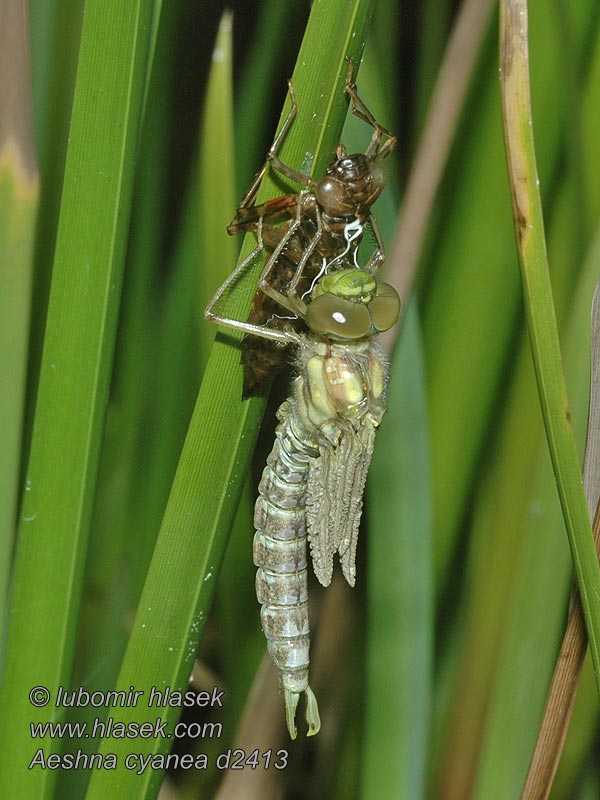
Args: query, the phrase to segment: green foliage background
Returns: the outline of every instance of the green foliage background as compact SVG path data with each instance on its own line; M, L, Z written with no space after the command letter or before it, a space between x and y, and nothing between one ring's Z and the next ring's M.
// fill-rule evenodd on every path
M274 675L265 666L251 555L253 494L273 436L275 400L261 401L242 402L236 337L219 333L201 318L207 300L235 263L238 244L224 232L278 125L291 75L301 110L281 153L283 161L321 174L339 140L363 152L371 133L362 122L348 118L343 134L345 55L365 58L357 79L361 96L400 142L390 164L390 185L374 210L391 251L400 204L422 135L446 46L461 8L444 0L405 4L386 0L315 0L311 8L305 0L232 2L233 16L219 3L100 0L31 0L29 29L16 0L7 0L13 55L0 60L0 407L8 435L0 462L4 648L0 711L0 786L4 797L154 797L162 784L163 770L26 770L38 746L47 753L85 751L161 755L172 743L164 740L31 740L29 721L91 721L101 709L33 709L27 693L34 686L84 686L88 691L185 685L193 665L195 687L225 689L225 709L185 711L185 721L223 723L223 736L177 742L175 752L207 753L209 769L169 770L162 789L180 797L503 799L517 797L526 772L564 624L572 573L568 545L545 438L525 322L502 137L495 11L490 12L432 212L412 292L391 359L389 402L369 480L357 586L351 593L339 579L325 593L314 587L314 688L320 700L324 728L314 740L288 742ZM534 130L552 284L575 434L583 453L589 380L589 312L600 265L597 99L600 92L599 3L589 0L566 6L531 0L529 22ZM600 796L600 773L593 757L598 733L598 702L591 669L587 665L552 798L566 800ZM218 771L215 756L232 747L289 750L287 769ZM117 720L140 723L157 716L142 706L108 711ZM252 293L252 274L232 301L242 316ZM39 177L22 167L34 134ZM261 197L277 196L286 187L267 179ZM25 112L31 82L32 124ZM387 263L393 281L403 265ZM175 723L178 708L162 713Z

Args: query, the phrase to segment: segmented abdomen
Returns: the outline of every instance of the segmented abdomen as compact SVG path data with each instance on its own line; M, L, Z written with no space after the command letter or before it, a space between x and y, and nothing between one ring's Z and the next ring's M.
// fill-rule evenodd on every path
M308 687L309 634L307 582L307 558L305 510L307 480L310 457L314 458L318 451L301 440L295 432L287 401L277 412L281 421L276 430L276 438L259 486L259 495L255 508L254 562L258 568L256 578L257 598L262 605L261 614L262 627L267 639L269 652L280 672L284 689L296 693L304 692Z

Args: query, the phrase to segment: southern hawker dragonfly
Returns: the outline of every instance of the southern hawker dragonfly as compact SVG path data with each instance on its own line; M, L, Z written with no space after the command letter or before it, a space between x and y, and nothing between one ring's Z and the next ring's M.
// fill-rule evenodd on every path
M292 738L297 736L295 717L300 695L305 692L308 735L315 735L320 729L319 705L309 684L309 634L307 572L307 540L315 575L325 587L331 582L334 556L338 554L344 576L351 586L355 583L355 556L365 482L373 450L375 433L385 411L386 361L374 338L379 332L389 329L398 319L401 301L393 287L376 279L369 271L347 264L318 278L311 289L309 304L293 290L283 293L262 279L258 287L268 296L305 323L307 334L220 317L212 310L231 282L231 275L219 289L204 313L206 318L247 333L296 346L296 375L289 398L279 407L275 442L262 477L255 509L254 561L258 568L256 580L257 597L262 606L261 619L270 654L279 671L285 702L287 727Z

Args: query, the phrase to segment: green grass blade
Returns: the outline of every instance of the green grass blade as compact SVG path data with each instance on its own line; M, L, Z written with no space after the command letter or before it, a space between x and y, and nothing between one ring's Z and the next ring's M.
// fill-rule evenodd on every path
M152 2L145 0L128 5L109 0L101 4L88 3L82 38L40 383L16 560L11 619L0 701L0 740L5 763L0 775L1 793L26 798L47 796L56 772L27 768L36 748L25 720L49 720L54 714L53 705L37 710L30 705L27 694L34 685L45 685L54 699L58 686L69 682L88 530L93 501L110 374L144 85ZM57 740L45 746L48 751L60 744Z
M15 527L21 456L21 441L27 358L27 341L29 326L33 244L39 187L31 121L28 31L27 8L16 0L0 6L0 374L1 378L0 411L4 434L0 457L0 554L0 639L4 639L3 631L10 561Z
M600 597L600 574L581 477L581 471L572 431L548 270L542 213L533 140L528 68L527 33L527 6L523 0L513 0L501 3L501 66L504 128L513 202L513 207L527 317L535 369L548 442L579 587L597 681L600 688L600 613L593 598Z
M219 335L213 348L181 457L118 683L148 691L152 685L183 687L187 682L195 648L207 612L228 534L248 468L261 401L252 400L242 404L238 350L230 345L237 337ZM321 169L338 139L346 103L342 90L346 70L345 55L359 56L373 4L356 0L349 4L340 2L314 5L293 78L301 109L280 156L288 163L302 164L307 151L314 155L315 169ZM139 776L123 767L123 758L131 749L126 742L106 742L100 752L116 752L120 764L115 772L99 771L92 775L88 795L91 800L116 791L127 797L152 796L158 788L160 773L156 769ZM123 721L148 720L148 708L119 709L116 717ZM146 740L137 747L141 753L161 753L169 744L168 740ZM254 287L247 280L242 301L231 312L244 314ZM162 716L172 723L178 710L169 709ZM281 192L270 181L264 190Z
M46 318L69 134L84 4L84 0L61 0L60 4L39 0L31 0L32 82L34 106L34 123L41 184L41 191L36 234L30 344L30 361L28 371L28 390L25 425L25 451L28 450L32 431L36 392L42 354Z
M282 70L277 68L289 46L288 31L297 27L300 21L304 24L306 9L301 0L289 0L285 3L275 0L266 0L260 5L256 30L245 61L236 94L236 129L244 134L236 138L236 171L238 180L237 191L239 198L243 196L264 155L261 151L261 141L268 146L267 139L271 132L266 130L273 97L281 95L284 90L282 83Z
M432 629L431 520L423 365L416 303L412 301L406 314L401 335L392 360L387 412L378 438L384 446L376 447L368 484L369 558L369 587L366 643L367 649L366 704L361 798L394 797L419 798L424 796L432 666Z
M215 334L215 326L202 318L203 311L215 291L215 283L221 283L234 268L237 250L237 241L227 234L226 228L233 216L236 201L235 192L232 80L232 43L231 38L232 12L225 12L221 20L213 54L213 61L208 84L201 133L201 144L199 172L199 184L203 189L199 197L198 223L201 227L199 262L202 267L199 277L199 288L196 294L195 312L199 321L201 369L206 364Z

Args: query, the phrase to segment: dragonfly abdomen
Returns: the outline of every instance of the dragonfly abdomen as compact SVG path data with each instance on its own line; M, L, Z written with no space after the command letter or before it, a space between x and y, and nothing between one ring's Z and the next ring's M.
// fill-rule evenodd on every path
M305 507L309 460L315 453L314 449L301 441L294 432L292 419L288 414L289 404L285 403L279 411L281 422L277 429L275 444L267 462L259 487L259 495L255 508L254 562L258 568L256 578L257 598L262 605L261 614L262 627L268 642L268 650L279 671L285 696L287 720L291 735L295 736L295 712L300 694L306 692L308 705L307 714L310 735L318 732L320 723L316 701L308 684L309 646L308 594L307 581L307 539L305 523Z

